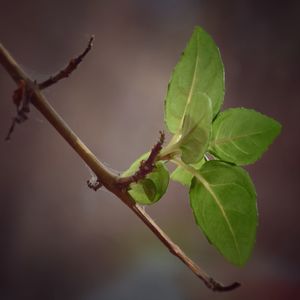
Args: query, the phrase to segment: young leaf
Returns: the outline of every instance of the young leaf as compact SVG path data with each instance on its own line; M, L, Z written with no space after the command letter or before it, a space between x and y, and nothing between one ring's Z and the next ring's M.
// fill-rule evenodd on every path
M156 162L156 168L151 173L146 176L146 178L136 183L131 183L129 193L136 202L145 205L152 204L156 202L161 199L161 198L165 193L167 189L169 182L169 173L165 166L165 164L161 162ZM149 156L149 152L143 155L132 164L129 169L122 174L123 177L130 176L135 173L138 169L140 165L141 160L145 159Z
M180 183L185 186L190 187L192 179L194 175L183 168L179 166L172 172L172 173L170 177L171 179ZM200 162L194 165L192 165L196 170L200 169L200 167L204 164L205 160L203 158Z
M234 163L238 165L244 165L252 163L259 159L278 135L281 129L281 125L276 121L264 115L253 110L241 108L233 108L220 113L213 124L212 138L209 151L222 160Z
M190 190L190 202L196 222L203 231L209 240L220 252L227 259L234 264L238 265L242 265L246 262L250 255L255 242L256 229L257 225L257 218L256 195L254 186L249 176L245 170L240 167L230 165L220 161L209 161L203 165L199 172L195 173Z
M208 147L209 139L211 131L212 115L211 100L207 95L200 93L202 94L193 94L191 100L188 104L183 118L183 122L182 129L179 131L181 136L178 142L179 147L181 150L181 158L185 163L190 164L197 163L202 159L204 154Z
M186 107L194 95L204 93L208 95L212 102L213 116L217 114L222 104L224 96L224 70L219 50L212 39L203 29L196 27L189 42L173 72L168 88L167 95L165 101L165 121L170 132L175 133L181 128L183 117L185 113Z

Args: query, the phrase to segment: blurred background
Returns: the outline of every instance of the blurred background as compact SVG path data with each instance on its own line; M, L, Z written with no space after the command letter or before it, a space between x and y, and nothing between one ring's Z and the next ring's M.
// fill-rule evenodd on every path
M300 299L300 263L299 186L299 81L300 49L299 24L300 1L273 2L269 1L141 0L116 1L0 0L0 40L34 80L43 80L61 68L84 48L91 34L95 34L96 38L93 50L70 78L45 91L50 102L101 160L112 169L122 171L157 141L159 130L163 129L163 102L171 72L196 25L200 25L213 36L220 49L226 70L226 92L224 108L240 106L253 108L278 120L283 124L282 134L259 162L247 168L256 184L260 217L256 246L251 259L244 268L231 266L208 243L196 226L189 205L187 191L178 184L172 182L166 197L146 210L175 241L211 275L225 284L240 280L242 287L231 293L219 294L211 292L177 258L173 257L149 230L116 198L103 189L96 193L87 187L86 181L90 176L89 170L73 151L34 108L30 114L30 120L17 127L10 142L3 141L15 112L11 97L16 85L0 66L0 299L81 299L85 300L140 299L168 299L177 300L218 299Z

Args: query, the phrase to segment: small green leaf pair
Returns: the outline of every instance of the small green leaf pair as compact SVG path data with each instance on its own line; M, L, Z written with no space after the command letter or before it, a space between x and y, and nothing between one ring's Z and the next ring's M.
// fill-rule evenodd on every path
M267 149L280 132L281 127L278 122L253 110L242 108L230 109L220 112L224 96L224 70L219 50L210 36L202 28L197 27L172 75L165 102L165 120L167 127L173 136L168 145L162 149L157 159L156 168L142 180L131 185L129 192L136 202L144 204L151 204L159 200L166 191L169 181L169 173L165 166L167 161L175 163L178 167L171 175L171 179L179 182L189 188L190 203L196 222L207 238L220 252L223 256L236 265L243 265L249 257L255 242L256 228L258 224L255 188L248 174L241 166L255 162ZM133 174L139 167L139 162L150 154L145 154L130 167L123 175L127 176Z

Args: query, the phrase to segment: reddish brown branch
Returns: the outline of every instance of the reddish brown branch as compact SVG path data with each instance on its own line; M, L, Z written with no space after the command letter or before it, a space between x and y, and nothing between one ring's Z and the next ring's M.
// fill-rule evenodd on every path
M42 90L51 86L55 84L59 81L70 76L70 75L78 66L82 61L84 58L92 48L94 39L94 36L92 36L89 41L87 46L83 52L78 56L70 60L69 64L62 70L59 71L56 75L52 76L48 79L38 84L39 89Z
M155 166L155 162L162 148L165 139L165 135L163 131L160 131L160 138L158 142L154 145L147 159L141 161L139 168L133 175L127 177L123 177L119 178L117 184L119 188L123 189L127 189L131 183L137 182L143 179L154 170Z

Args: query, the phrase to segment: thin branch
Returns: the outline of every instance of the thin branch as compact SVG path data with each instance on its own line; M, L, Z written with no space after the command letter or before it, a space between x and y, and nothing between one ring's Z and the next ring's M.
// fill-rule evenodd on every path
M131 183L137 182L143 179L154 170L155 166L155 162L162 148L165 139L165 135L163 131L160 131L160 138L158 142L154 145L147 159L141 161L139 168L133 175L127 177L123 177L119 178L117 184L119 188L123 189L127 189Z
M134 212L151 230L169 250L172 254L179 258L197 277L201 279L208 288L214 290L212 291L217 291L221 292L226 291L230 291L240 286L240 283L235 282L227 286L225 286L215 280L211 277L204 271L192 260L184 253L180 247L173 242L167 234L162 231L162 230L146 212L138 205L135 205L132 207L129 206Z
M83 52L78 56L70 60L69 64L63 69L59 71L56 75L52 76L48 79L38 84L39 89L42 90L51 86L55 84L59 81L70 76L70 75L78 66L82 61L84 58L92 48L94 39L94 36L92 36L89 41L87 46Z
M180 259L185 264L204 282L206 286L215 291L228 291L237 288L240 284L234 283L228 286L225 286L211 278L176 245L151 218L148 214L136 204L126 190L118 188L119 177L106 168L87 147L71 129L66 123L52 107L48 102L45 97L40 91L38 87L24 72L5 48L0 43L0 62L4 67L8 73L19 86L20 80L23 80L31 94L31 102L44 116L49 122L58 132L86 163L91 169L99 180L107 189L113 193L137 215L144 223L169 250L174 255ZM161 138L161 145L163 141Z

